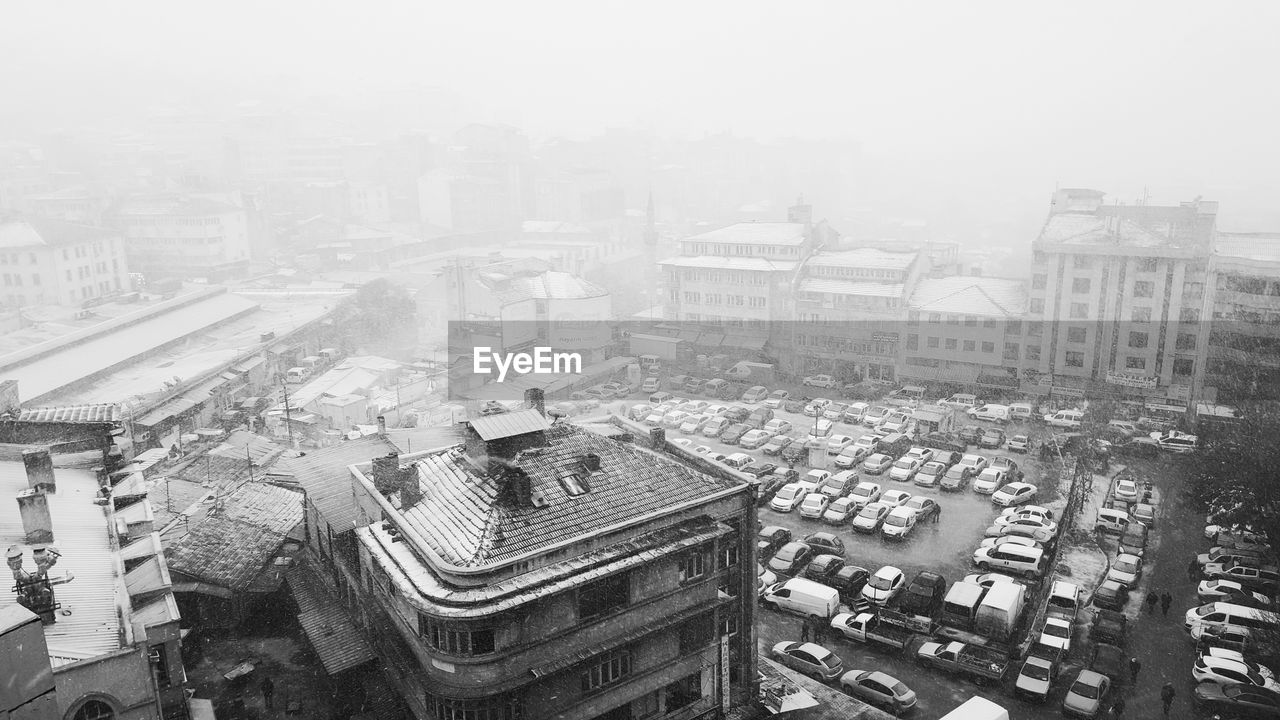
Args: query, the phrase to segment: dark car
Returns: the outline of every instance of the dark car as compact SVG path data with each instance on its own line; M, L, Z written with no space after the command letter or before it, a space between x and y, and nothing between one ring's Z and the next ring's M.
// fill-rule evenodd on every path
M757 502L757 506L761 507L768 504L779 490L787 484L794 481L798 474L793 470L789 470L784 473L777 473L760 476Z
M836 589L840 594L841 599L848 605L860 598L861 591L868 581L871 573L865 568L853 565L845 565L832 576L822 582L827 585Z
M730 408L722 415L732 423L744 423L751 416L751 411L746 408L735 406Z
M791 462L799 462L808 457L809 451L803 442L794 442L782 450L780 456L784 461Z
M1104 580L1095 591L1092 598L1092 602L1096 607L1118 611L1122 610L1129 600L1129 589L1124 585L1112 580Z
M947 433L935 432L930 432L922 439L921 443L923 446L937 449L941 451L950 452L961 454L967 450L967 443L957 435Z
M962 452L947 450L938 450L930 461L942 463L948 469L958 463L962 457Z
M727 444L733 445L738 443L742 436L752 429L743 422L738 422L731 425L720 434L719 439L723 442Z
M815 582L826 583L830 577L835 575L845 564L845 560L838 555L826 554L820 554L813 558L805 568L804 577Z
M1123 457L1146 458L1153 458L1157 456L1159 452L1159 446L1149 438L1143 437L1138 437L1113 445L1113 452L1117 455Z
M1116 610L1099 609L1095 611L1091 629L1091 638L1096 642L1103 642L1120 646L1124 645L1127 632L1127 616Z
M957 432L959 439L967 445L975 444L979 441L983 434L983 429L976 425L964 425Z
M918 524L934 519L935 516L940 516L941 508L937 502L930 498L921 495L917 495L908 500L904 506L916 510Z
M953 465L946 471L940 483L940 488L945 491L956 491L964 489L970 481L973 475L974 467L966 465Z
M831 533L823 532L818 532L805 537L804 542L809 545L817 552L837 555L843 557L845 553L845 548L843 543L838 537Z
M782 408L786 413L803 414L803 408L808 404L808 400L796 400L788 399L783 401Z
M772 555L781 547L791 541L792 534L789 529L777 526L767 526L760 529L757 535L758 539L757 545L759 558L763 559Z
M979 447L986 448L998 448L1004 445L1005 439L1005 434L1003 430L998 428L988 428L983 432L978 441Z
M1149 531L1147 527L1141 523L1137 522L1131 522L1125 529L1119 540L1119 552L1132 554L1141 556L1144 552Z
M741 469L741 472L760 478L773 473L780 467L774 463L768 463L756 464L752 463Z
M928 571L922 571L915 576L902 595L900 606L902 612L910 614L932 617L939 611L946 593L947 585L946 581L941 575Z
M1251 684L1232 683L1220 684L1216 682L1206 681L1198 684L1192 693L1196 703L1218 712L1230 712L1232 717L1263 718L1280 718L1280 693Z
M787 543L780 548L776 552L767 562L767 568L777 573L791 576L796 574L802 570L812 558L815 550L805 543L792 541Z
M1127 675L1128 665L1128 659L1121 648L1105 643L1100 643L1094 646L1090 669L1108 677L1114 682L1118 683Z

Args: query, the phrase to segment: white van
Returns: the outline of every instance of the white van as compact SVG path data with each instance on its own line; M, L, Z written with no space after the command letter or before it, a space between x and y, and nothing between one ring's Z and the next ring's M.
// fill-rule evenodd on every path
M1106 508L1098 509L1096 520L1095 528L1111 534L1123 534L1131 522L1131 518L1128 513L1124 511Z
M324 348L319 351L319 355L325 363L332 363L338 360L339 356L339 351L335 348Z
M286 373L286 383L303 383L311 377L311 370L307 367L291 367Z
M642 392L653 393L660 391L660 378L652 376L646 377L642 383L641 388Z
M1008 422L1011 417L1010 407L1005 405L991 404L985 404L979 407L971 409L967 411L967 415L973 419L980 420L998 422Z
M671 393L660 391L661 392L656 392L650 395L649 399L649 403L655 406L672 399L674 397Z
M1011 418L1018 421L1030 421L1035 415L1035 408L1029 403L1014 403L1009 406Z
M1055 413L1044 415L1044 422L1051 427L1058 427L1074 429L1081 427L1084 414L1081 410L1061 410Z
M837 612L839 604L839 594L836 589L802 578L795 578L766 588L761 601L767 605L772 605L775 609L795 613L806 617L817 616L828 620Z
M973 555L973 563L984 571L1003 570L1023 575L1030 579L1038 578L1043 572L1044 554L1042 549L1007 542L989 547L980 547Z
M978 400L975 395L959 393L960 394L954 394L945 400L940 401L938 404L950 407L954 409L967 410L977 407L981 404Z
M1255 631L1275 632L1280 626L1280 615L1270 612L1231 603L1216 602L1189 609L1185 615L1185 628L1189 633L1197 626L1219 626L1228 625L1246 628Z
M751 463L752 457L744 453L733 453L726 458L722 463L733 469L740 469Z

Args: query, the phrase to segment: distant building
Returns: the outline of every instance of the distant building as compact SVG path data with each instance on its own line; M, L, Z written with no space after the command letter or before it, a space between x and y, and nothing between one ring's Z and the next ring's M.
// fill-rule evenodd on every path
M1026 282L1019 279L961 276L921 279L911 295L902 351L903 361L899 372L903 381L919 381L998 390L1008 392L1017 391L1021 384L1018 366L1021 350L1023 320L1027 306Z
M131 269L150 278L180 277L214 282L243 275L247 271L250 258L250 237L247 213L244 208L223 199L196 195L167 195L129 199L109 211L108 221L124 234Z
M1280 324L1280 233L1222 233L1216 237L1206 292L1209 307L1198 327L1182 327L1175 341L1177 348L1193 348L1206 356L1204 379L1206 394L1212 392L1219 403L1238 404L1247 400L1280 400L1280 336L1276 329ZM1211 329L1207 334L1203 329L1207 323Z
M130 283L125 240L118 231L43 218L28 217L0 221L0 296L9 307L48 304L75 306L130 289Z
M390 453L354 469L357 517L339 521L355 523L355 553L336 548L332 556L347 592L342 598L358 617L370 645L415 717L564 718L694 717L742 706L749 701L756 672L754 621L756 579L754 570L755 492L740 476L686 454L661 440L652 450L561 423L550 425L536 408L472 420L464 444L403 457Z

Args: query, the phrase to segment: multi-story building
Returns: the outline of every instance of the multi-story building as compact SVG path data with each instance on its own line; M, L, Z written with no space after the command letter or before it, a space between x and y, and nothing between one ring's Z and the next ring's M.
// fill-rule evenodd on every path
M690 718L747 704L755 677L754 489L738 477L665 442L660 431L643 442L622 442L561 421L549 425L535 390L531 409L471 420L463 444L400 457L393 454L353 468L357 511L343 523L356 526L350 549L335 540L333 558L351 606L389 677L417 718L561 719Z
M1221 232L1216 238L1206 293L1211 306L1196 332L1197 340L1205 335L1203 328L1209 328L1204 380L1205 396L1212 395L1217 402L1235 405L1246 400L1280 400L1280 233L1231 233ZM1183 336L1194 331L1184 327L1178 343L1191 345L1191 340Z
M907 317L907 301L927 264L917 252L895 252L869 248L816 253L805 261L795 283L793 302L795 323L790 324L792 342L785 345L791 351L780 355L781 362L798 374L828 373L848 382L870 378L890 381L896 379L902 321Z
M910 298L899 374L903 379L1011 391L1020 387L1018 368L1021 352L1023 318L1027 307L1026 284L1024 280L988 277L953 276L942 278L926 278L919 281Z
M87 301L129 289L129 272L123 236L116 231L44 218L27 217L0 222L0 298L9 307L21 307L27 305L55 304L77 306Z
M247 213L244 208L223 199L196 195L169 195L136 198L124 201L111 211L109 221L125 235L130 268L151 278L178 277L215 281L244 274L250 259L250 237Z
M1207 341L1202 329L1209 253L1214 232L1217 203L1197 200L1174 206L1106 205L1099 190L1064 189L1055 193L1049 216L1034 246L1024 366L1060 395L1110 395L1126 400L1185 408L1194 394Z

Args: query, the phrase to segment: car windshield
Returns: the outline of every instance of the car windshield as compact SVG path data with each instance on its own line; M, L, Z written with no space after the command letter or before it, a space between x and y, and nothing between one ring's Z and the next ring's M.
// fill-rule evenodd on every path
M1098 694L1099 688L1095 686L1082 682L1078 681L1071 687L1071 693L1085 698L1092 699L1098 698Z
M1070 636L1070 628L1055 624L1049 624L1044 627L1044 633L1055 637L1066 638Z
M885 525L890 526L897 526L901 527L906 525L906 520L905 516L899 515L889 515L885 521Z
M853 491L853 495L861 497L869 497L873 492L872 488L863 486L859 486Z
M1137 569L1137 565L1135 562L1125 559L1118 559L1113 562L1113 567L1118 570L1125 573L1135 573Z
M778 559L784 561L789 561L794 559L800 547L792 546L785 546L774 556Z
M1024 667L1023 674L1028 677L1035 680L1049 680L1049 671L1046 667L1036 664L1027 663Z
M859 517L870 519L874 519L878 517L882 508L869 506L864 508L859 514Z
M913 465L913 461L903 459L898 461L894 463L894 468L905 469L910 469Z
M869 585L873 588L879 590L886 590L891 589L893 583L891 579L887 577L878 575L870 579Z

